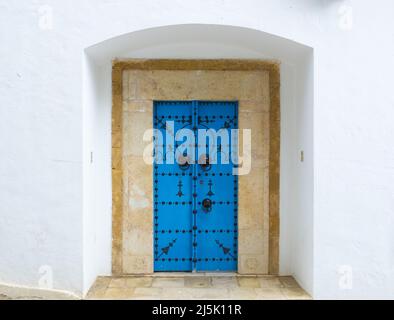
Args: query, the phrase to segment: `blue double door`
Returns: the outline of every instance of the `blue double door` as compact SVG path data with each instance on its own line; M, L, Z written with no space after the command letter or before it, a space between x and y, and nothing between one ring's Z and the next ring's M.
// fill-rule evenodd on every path
M237 271L238 233L238 179L234 172L237 153L237 139L234 129L238 129L238 102L190 101L155 101L154 106L154 128L156 129L154 151L155 158L154 169L154 268L156 272L165 271ZM181 137L184 130L193 134L194 145L187 145L193 149L184 150L185 145L191 141ZM207 136L199 136L206 129Z

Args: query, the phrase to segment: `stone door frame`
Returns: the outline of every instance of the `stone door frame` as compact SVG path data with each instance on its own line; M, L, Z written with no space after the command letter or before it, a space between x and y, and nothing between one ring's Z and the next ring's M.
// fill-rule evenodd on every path
M269 121L270 125L269 132L270 136L269 143L269 242L268 273L274 275L279 274L279 212L280 150L280 66L278 62L266 60L238 60L232 59L210 60L184 60L158 59L152 60L129 59L125 60L114 60L112 71L112 240L112 271L114 275L122 275L122 257L123 207L122 156L122 134L123 114L122 110L123 102L123 70L169 70L178 71L182 70L227 71L269 71L269 86L270 104Z

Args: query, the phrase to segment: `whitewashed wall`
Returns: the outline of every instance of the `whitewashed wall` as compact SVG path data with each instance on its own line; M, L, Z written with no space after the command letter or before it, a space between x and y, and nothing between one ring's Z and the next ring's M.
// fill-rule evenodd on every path
M97 98L93 91L106 90L106 71L99 71L84 54L85 49L104 40L143 29L176 24L217 24L250 28L295 41L313 48L313 67L306 73L298 74L296 67L288 76L296 79L294 89L306 93L292 101L298 107L294 125L298 130L292 155L305 148L305 163L293 162L297 167L292 179L301 187L293 193L296 208L287 224L292 247L285 247L286 272L294 273L298 280L317 298L341 298L394 297L394 238L393 234L394 188L394 133L392 122L394 115L392 87L394 80L394 23L391 17L394 7L392 0L368 1L315 0L217 1L161 1L99 0L39 1L28 0L0 2L0 281L35 286L39 284L41 266L52 266L54 287L79 293L85 292L96 274L109 272L110 210L103 188L95 191L91 184L108 159L93 157L93 164L89 168L90 152L106 148L92 138L95 132L106 138L105 131L94 131L94 123L109 127L103 112L92 109ZM348 290L341 271L352 269L352 288ZM313 88L296 86L298 77L313 81ZM102 80L87 77L95 72L102 75ZM270 54L270 47L255 54ZM161 38L156 41L164 46L167 39ZM94 205L91 198L102 194ZM304 102L313 98L314 106ZM48 20L46 14L52 14L52 21ZM303 66L310 66L309 57ZM227 43L232 41L229 33Z

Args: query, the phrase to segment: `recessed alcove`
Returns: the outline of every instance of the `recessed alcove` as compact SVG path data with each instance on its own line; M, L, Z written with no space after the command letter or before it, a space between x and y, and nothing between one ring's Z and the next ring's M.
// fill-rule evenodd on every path
M98 275L112 275L112 201L111 154L112 60L117 59L272 59L280 62L281 86L281 96L280 199L279 275L293 275L303 288L312 294L313 234L313 51L310 47L260 31L232 26L208 25L175 25L134 32L104 41L85 49L84 72L84 265L85 271L84 289L85 293ZM304 162L300 161L300 150L304 152Z

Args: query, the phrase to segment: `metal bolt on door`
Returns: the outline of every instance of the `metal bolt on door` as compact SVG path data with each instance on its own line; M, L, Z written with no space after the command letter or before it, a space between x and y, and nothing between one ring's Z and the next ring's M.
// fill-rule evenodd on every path
M191 101L155 101L154 106L154 128L160 131L164 138L162 142L155 138L154 191L154 271L237 271L238 215L238 181L237 176L233 174L234 164L231 155L237 155L237 148L232 146L231 140L232 129L238 129L238 102ZM181 129L189 129L194 132L195 146L195 161L187 154L181 155L182 161L171 162L166 160L174 154L172 149L166 153L167 135L173 136ZM198 141L198 129L213 129L217 132L221 130L227 132L228 141L219 138L215 146L216 162L209 158L213 151L208 149L211 145L206 141ZM173 133L166 129L166 124L169 120L174 124ZM182 141L175 141L174 147L178 148ZM201 152L200 147L207 143L207 148ZM226 147L229 152L222 152Z

